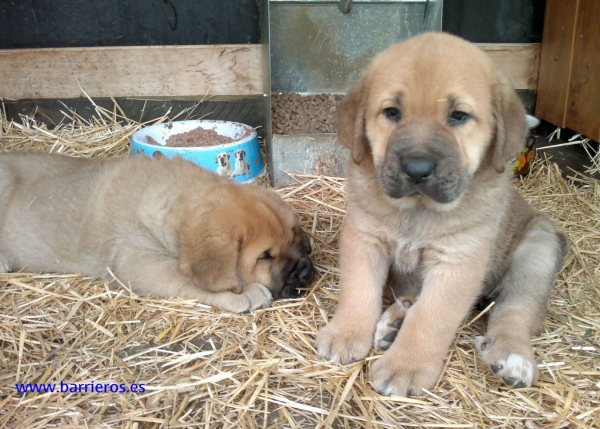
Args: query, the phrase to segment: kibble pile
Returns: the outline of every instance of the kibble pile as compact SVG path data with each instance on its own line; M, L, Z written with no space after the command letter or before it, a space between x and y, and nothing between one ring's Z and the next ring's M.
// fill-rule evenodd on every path
M299 134L322 133L333 133L337 132L336 124L337 122L337 108L339 103L344 97L343 95L329 94L317 94L304 96L296 93L273 93L271 98L272 114L272 130L273 134Z
M234 142L235 140L227 136L220 135L213 129L203 129L201 126L186 132L171 135L166 141L166 146L173 147L205 147Z

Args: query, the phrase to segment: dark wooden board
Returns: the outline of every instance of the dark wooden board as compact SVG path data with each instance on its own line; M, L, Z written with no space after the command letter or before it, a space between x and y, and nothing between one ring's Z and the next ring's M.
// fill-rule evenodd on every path
M0 5L0 49L103 46L228 44L260 43L257 0L121 0L105 1L83 0L1 0Z
M261 95L252 97L240 98L231 97L205 100L195 108L188 119L201 119L228 120L244 123L258 128L257 133L262 136L264 123L264 99ZM62 112L68 113L70 109L87 120L97 115L94 107L87 98L74 99L54 100L45 99L35 100L4 101L7 119L21 122L20 115L34 115L36 119L50 125L59 123L64 120L68 120ZM147 99L115 98L116 101L127 117L144 122L164 116L170 110L169 117L173 117L180 112L186 109L191 109L201 99ZM96 104L111 111L114 109L114 102L109 98L93 98ZM177 119L184 119L188 116L184 114Z
M548 0L545 21L538 82L538 99L536 107L536 116L562 127L566 126L565 121L565 107L567 102L569 75L572 56L572 42L575 29L575 21L578 0Z
M481 43L537 43L541 42L546 0L445 0L443 4L443 30L462 37L472 42Z

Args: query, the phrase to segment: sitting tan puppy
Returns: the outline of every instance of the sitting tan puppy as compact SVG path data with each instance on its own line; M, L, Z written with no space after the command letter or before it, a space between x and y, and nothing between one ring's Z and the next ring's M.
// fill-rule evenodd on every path
M530 338L541 327L554 278L567 255L567 242L548 219L531 208L510 184L511 174L505 166L522 151L527 131L524 110L514 90L483 51L460 38L441 33L427 33L395 45L377 56L339 107L339 140L351 150L347 190L348 209L341 240L340 304L331 322L319 332L316 344L320 355L344 364L364 358L373 346L388 350L370 367L373 384L382 394L414 395L435 385L455 334L474 304L483 297L493 300L487 335L476 340L481 358L506 384L515 387L532 386L538 375ZM387 283L396 302L382 315L382 296Z
M297 287L306 286L312 277L312 264L309 257L310 244L291 209L274 192L252 185L237 185L182 159L153 159L142 157L133 159L91 160L32 153L0 153L0 272L22 269L31 271L76 272L111 280L108 267L120 281L130 285L136 293L193 298L227 311L242 312L267 306L272 298L297 296Z

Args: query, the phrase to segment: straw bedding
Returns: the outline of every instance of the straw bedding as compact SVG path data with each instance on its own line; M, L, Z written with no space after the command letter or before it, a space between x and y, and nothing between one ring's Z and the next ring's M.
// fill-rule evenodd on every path
M213 428L304 428L323 427L348 428L425 427L462 428L521 428L600 427L600 183L578 177L565 182L552 163L538 159L531 174L517 185L530 203L550 215L567 234L574 250L557 280L544 329L534 340L542 378L536 387L512 391L504 388L477 359L472 338L484 331L484 318L474 312L464 323L450 351L438 386L416 398L381 397L369 385L368 368L379 355L374 351L368 359L345 367L320 359L313 346L316 333L332 315L337 305L339 271L337 242L344 215L344 179L295 175L296 184L276 189L295 208L314 243L313 257L319 274L304 298L275 302L271 308L241 315L219 312L190 300L163 300L147 296L136 296L124 285L112 288L100 281L78 275L12 273L0 275L0 427L49 428L77 427L96 428L116 427L133 428L192 427ZM7 122L1 114L0 151L54 151L76 156L125 156L128 152L128 136L142 125L120 117L117 107L113 112L98 110L99 118L89 123L67 111L64 124L51 130L27 117L21 125ZM14 383L62 383L146 384L144 393L18 393Z

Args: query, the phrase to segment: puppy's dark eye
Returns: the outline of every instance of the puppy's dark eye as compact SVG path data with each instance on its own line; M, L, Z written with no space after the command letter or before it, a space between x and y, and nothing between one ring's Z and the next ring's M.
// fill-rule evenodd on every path
M395 107L389 107L384 109L384 113L387 119L393 122L399 123L401 116L399 109Z
M462 124L466 122L469 117L470 116L466 113L461 111L456 111L452 112L448 119L448 122L450 126L454 126Z
M260 255L258 259L259 261L264 260L269 261L274 259L272 255L269 250L267 250Z

